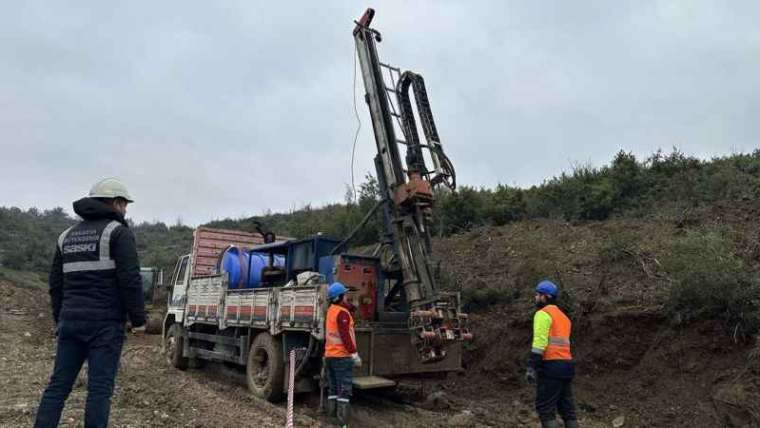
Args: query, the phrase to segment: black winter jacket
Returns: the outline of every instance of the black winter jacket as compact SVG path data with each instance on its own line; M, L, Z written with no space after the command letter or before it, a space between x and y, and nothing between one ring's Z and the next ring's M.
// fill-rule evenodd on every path
M83 198L73 203L74 211L84 220L61 234L58 241L49 280L50 292L54 319L57 324L60 319L71 320L107 320L124 321L128 318L134 327L145 325L145 315L142 282L134 235L122 215L103 202L90 198Z

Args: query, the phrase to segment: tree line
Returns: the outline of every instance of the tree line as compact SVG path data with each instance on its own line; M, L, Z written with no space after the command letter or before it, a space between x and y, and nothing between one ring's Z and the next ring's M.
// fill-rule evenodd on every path
M760 197L760 151L701 160L675 149L669 153L657 152L642 160L625 151L618 152L609 164L599 167L580 165L538 185L522 188L501 184L492 189L462 186L455 191L438 191L431 227L434 236L445 236L485 225L501 225L526 219L553 218L568 221L602 221L614 216L644 216L654 214L666 207L686 208L722 201L755 199ZM288 213L274 213L250 218L209 221L208 226L255 231L257 221L278 235L299 238L320 232L338 238L345 237L373 208L380 196L377 180L368 174L355 199L348 191L345 201L318 207L306 206ZM76 221L61 208L45 210L0 207L0 268L39 273L44 276L48 272L58 234ZM169 226L162 222L133 224L142 264L170 269L179 255L189 252L192 244L192 228L181 224ZM378 210L355 236L353 245L366 245L376 242L383 231L382 210Z

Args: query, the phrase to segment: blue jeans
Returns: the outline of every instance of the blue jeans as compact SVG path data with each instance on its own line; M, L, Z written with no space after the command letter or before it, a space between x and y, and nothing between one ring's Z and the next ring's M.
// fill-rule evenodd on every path
M328 399L336 399L340 401L348 402L352 395L353 365L353 360L349 357L343 358L325 358L329 385L329 392Z
M84 361L88 360L88 378L87 387L88 391L85 409L85 427L107 427L110 409L110 403L124 338L124 323L116 321L88 321L60 320L58 327L58 336L55 366L48 386L44 392L38 409L35 428L57 427L66 400L70 393Z

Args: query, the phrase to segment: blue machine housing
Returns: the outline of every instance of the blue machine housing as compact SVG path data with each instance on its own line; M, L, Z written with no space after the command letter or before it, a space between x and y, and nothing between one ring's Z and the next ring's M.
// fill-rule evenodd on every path
M229 286L231 289L256 288L261 286L262 273L264 269L271 266L280 267L285 267L285 256L278 254L272 254L272 257L268 254L251 251L241 248L230 246L223 253L217 267L217 271L227 272L229 276Z
M340 242L340 240L319 235L308 238L299 240L293 240L277 243L260 245L251 249L251 252L256 253L278 256L284 256L285 259L283 275L278 278L278 284L266 284L269 285L282 285L292 279L295 279L298 274L305 271L313 271L322 273L326 276L332 271L332 267L322 266L322 259L330 259L330 254Z
M369 321L382 321L402 324L406 322L408 309L404 293L396 293L400 299L395 302L393 308L388 306L386 294L395 290L388 290L389 281L395 281L400 284L398 278L382 271L378 257L355 255L345 253L331 254L341 241L320 235L309 238L257 246L251 249L252 253L268 255L276 260L281 257L285 258L284 266L277 268L266 267L261 273L261 286L281 286L294 279L300 273L306 271L314 271L322 274L328 284L337 280L344 282L358 299L357 304L360 313L359 318ZM368 267L373 273L367 273ZM268 268L272 272L265 272Z
M245 250L234 246L230 246L223 253L217 269L229 273L229 288L247 288L249 281L249 257Z
M261 285L262 272L265 268L269 267L269 263L273 262L273 266L278 267L285 267L285 256L274 254L271 261L268 254L251 251L249 254L248 265L249 263L248 284L248 288L255 288Z

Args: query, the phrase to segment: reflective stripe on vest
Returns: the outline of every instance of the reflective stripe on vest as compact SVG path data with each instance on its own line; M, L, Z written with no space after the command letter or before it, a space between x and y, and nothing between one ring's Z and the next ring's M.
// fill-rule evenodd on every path
M67 235L75 226L71 226L59 235L58 242L58 248L61 254L63 254L63 243Z
M541 310L548 314L552 319L549 335L549 343L543 353L543 360L572 360L570 336L571 332L572 324L568 317L555 305L548 305L541 309Z
M110 221L102 231L99 241L99 260L95 261L84 261L63 263L63 273L79 272L84 271L91 271L110 270L116 268L115 260L110 257L110 241L112 232L121 224L117 221ZM59 248L63 253L63 244L66 237L73 227L71 227L59 236Z
M326 335L324 356L333 358L348 357L351 355L346 349L340 335L338 327L338 315L342 312L349 314L349 330L351 338L356 346L354 327L354 321L349 311L344 307L337 304L331 304L327 312L325 323L325 329Z

